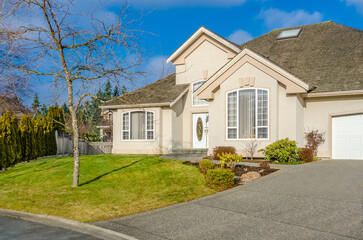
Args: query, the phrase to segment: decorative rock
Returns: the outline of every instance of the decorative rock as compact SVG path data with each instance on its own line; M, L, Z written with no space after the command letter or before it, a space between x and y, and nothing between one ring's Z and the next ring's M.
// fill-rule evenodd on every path
M249 172L245 174L242 174L240 181L244 182L248 182L252 180L257 179L261 177L260 173L256 172Z

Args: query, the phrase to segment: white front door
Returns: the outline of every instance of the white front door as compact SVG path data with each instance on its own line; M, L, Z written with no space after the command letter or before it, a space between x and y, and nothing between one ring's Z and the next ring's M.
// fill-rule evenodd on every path
M193 114L193 148L208 148L208 133L209 117L208 113L196 113L198 114Z
M332 159L352 159L363 160L363 114L358 114L356 115L352 115L336 117L332 117Z

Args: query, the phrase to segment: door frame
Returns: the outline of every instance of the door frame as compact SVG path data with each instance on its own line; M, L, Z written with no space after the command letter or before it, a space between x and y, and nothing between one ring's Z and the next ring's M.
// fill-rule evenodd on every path
M191 148L196 149L198 149L194 147L194 132L193 115L196 114L206 114L208 117L208 132L206 136L206 147L205 149L208 149L209 147L209 128L210 116L209 112L204 110L205 111L195 111L191 112ZM204 149L204 148L200 148L200 149ZM206 125L207 127L207 124Z

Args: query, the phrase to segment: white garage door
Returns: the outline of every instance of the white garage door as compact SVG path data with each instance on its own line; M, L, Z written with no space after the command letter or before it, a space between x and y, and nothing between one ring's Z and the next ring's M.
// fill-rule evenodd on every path
M359 114L357 115L353 115L336 117L332 118L332 159L352 159L363 160L363 114Z

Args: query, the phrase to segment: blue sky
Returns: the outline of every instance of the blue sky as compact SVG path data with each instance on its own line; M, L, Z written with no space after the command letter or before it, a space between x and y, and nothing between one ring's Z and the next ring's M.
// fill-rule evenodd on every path
M273 29L307 24L331 20L354 28L363 29L363 0L307 0L303 1L291 0L129 0L130 9L144 14L140 29L154 34L145 34L143 40L144 48L150 55L144 67L145 71L150 73L146 80L140 82L138 86L157 80L161 76L173 72L174 68L169 65L165 67L165 60L170 55L202 25L222 36L227 38L239 44L268 32ZM36 85L42 101L50 103L51 92L44 90L44 84L41 89ZM111 12L117 12L121 4L117 0L105 10ZM129 86L130 91L136 87ZM30 98L27 102L32 102Z

